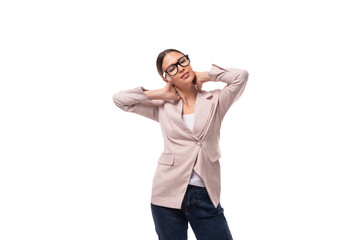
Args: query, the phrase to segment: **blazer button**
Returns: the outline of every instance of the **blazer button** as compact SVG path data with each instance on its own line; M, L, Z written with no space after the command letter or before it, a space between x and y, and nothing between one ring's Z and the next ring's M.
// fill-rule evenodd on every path
M202 145L202 143L198 141L196 144L200 146Z

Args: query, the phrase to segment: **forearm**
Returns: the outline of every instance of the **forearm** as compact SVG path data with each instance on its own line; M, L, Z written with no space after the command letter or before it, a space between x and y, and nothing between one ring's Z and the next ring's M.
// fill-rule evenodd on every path
M217 82L219 81L227 83L229 85L241 85L242 83L247 81L248 77L248 73L246 70L235 68L222 68L214 64L212 64L212 68L209 72L210 81L214 81Z
M147 97L151 100L162 100L163 96L163 93L162 95L161 89L152 90L148 90L142 87L142 89Z
M151 100L160 99L160 92L159 94L160 89L158 90L148 90L141 86L135 88L123 90L116 93L113 96L114 103L119 107L124 110L127 111L132 108L135 104L141 103L145 103L146 104L151 102Z
M113 94L113 100L116 106L123 110L127 112L132 112L146 117L158 122L159 120L158 110L158 106L162 105L163 101L149 99L147 90L140 86L135 88L123 90ZM149 96L152 97L153 92L149 92Z
M199 73L199 77L198 81L202 83L204 83L208 81L210 81L210 79L209 72L207 71L203 72L201 72Z

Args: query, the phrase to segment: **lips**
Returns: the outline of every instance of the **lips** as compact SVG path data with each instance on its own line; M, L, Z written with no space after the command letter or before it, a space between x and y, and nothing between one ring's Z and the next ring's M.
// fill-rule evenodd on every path
M188 72L184 73L181 77L182 78L186 75L190 73Z

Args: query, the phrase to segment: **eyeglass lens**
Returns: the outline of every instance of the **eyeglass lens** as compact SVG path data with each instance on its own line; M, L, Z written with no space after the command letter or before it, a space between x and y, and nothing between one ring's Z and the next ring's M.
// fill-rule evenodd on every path
M175 75L177 73L178 69L177 64L174 64L167 68L167 71L169 75ZM190 60L185 56L180 59L179 60L178 64L179 64L183 67L189 66L188 65L190 62Z

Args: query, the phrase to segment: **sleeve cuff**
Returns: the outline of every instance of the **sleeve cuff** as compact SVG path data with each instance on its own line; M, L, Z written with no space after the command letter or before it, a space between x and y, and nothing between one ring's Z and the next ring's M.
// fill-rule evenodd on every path
M212 81L216 81L216 82L220 81L219 75L225 71L229 71L228 70L219 66L215 64L212 64L211 68L208 73L209 75L209 80Z

